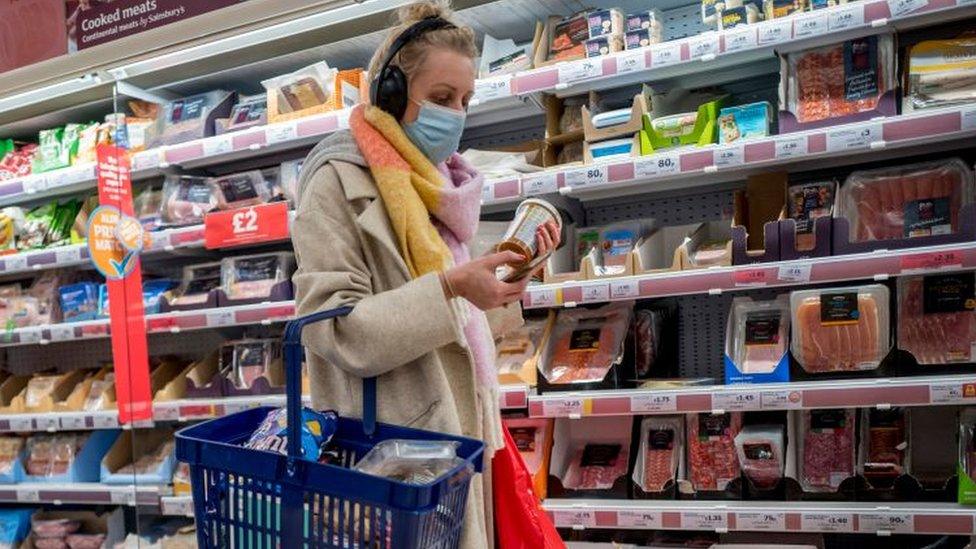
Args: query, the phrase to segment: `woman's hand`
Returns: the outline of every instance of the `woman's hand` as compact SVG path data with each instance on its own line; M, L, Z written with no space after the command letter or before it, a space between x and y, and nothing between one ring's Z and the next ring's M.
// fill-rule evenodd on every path
M555 222L550 221L538 227L536 232L537 256L542 256L551 251L554 251L560 244L560 230L558 226Z
M463 297L485 312L503 306L520 299L529 281L528 277L509 283L498 280L496 273L498 268L508 264L519 263L524 260L520 254L509 251L487 255L450 269L444 273L445 291L448 297ZM453 290L454 296L450 295Z

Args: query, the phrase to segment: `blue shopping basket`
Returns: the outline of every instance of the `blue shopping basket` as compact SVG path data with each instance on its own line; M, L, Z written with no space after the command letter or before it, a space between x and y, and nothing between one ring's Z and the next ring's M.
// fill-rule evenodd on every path
M363 421L341 417L334 440L340 454L340 464L320 464L300 458L301 364L303 356L300 333L307 324L348 314L349 307L311 314L288 323L283 337L287 390L287 456L242 447L273 407L254 408L182 429L176 435L178 459L190 465L198 541L201 548L309 549L322 548L379 548L383 549L450 548L458 546L471 477L481 471L484 444L477 440L376 423L376 378L364 379ZM351 467L378 442L391 439L436 440L459 441L458 455L464 462L432 485L417 486L354 471Z

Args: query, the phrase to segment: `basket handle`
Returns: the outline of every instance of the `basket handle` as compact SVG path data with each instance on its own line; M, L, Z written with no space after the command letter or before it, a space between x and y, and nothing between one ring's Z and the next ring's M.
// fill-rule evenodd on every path
M292 458L301 457L301 411L302 407L301 396L301 364L304 357L304 349L301 342L301 335L304 328L310 324L347 315L353 310L348 306L314 313L295 319L287 323L284 331L283 346L286 381L287 431L288 440L287 444L288 456ZM365 434L372 438L376 428L376 377L363 378L363 423Z

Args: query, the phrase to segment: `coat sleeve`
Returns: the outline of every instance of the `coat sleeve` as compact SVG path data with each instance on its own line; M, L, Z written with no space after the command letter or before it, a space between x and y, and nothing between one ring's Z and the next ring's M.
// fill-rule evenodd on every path
M310 325L304 331L302 339L307 350L321 357L331 364L359 377L377 376L413 361L438 348L458 340L462 335L455 308L446 298L437 274L424 275L393 290L373 293L371 272L364 258L361 236L353 210L342 192L338 174L333 166L326 164L311 179L298 206L292 232L298 268L294 277L297 313L301 315L352 305L354 310L347 316Z

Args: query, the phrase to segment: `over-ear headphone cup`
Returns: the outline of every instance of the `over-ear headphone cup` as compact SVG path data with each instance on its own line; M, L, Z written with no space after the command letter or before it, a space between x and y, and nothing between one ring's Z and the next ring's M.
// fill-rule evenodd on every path
M381 78L377 81L376 106L389 114L399 121L405 112L407 104L407 79L405 74L398 66L388 66L383 72Z

